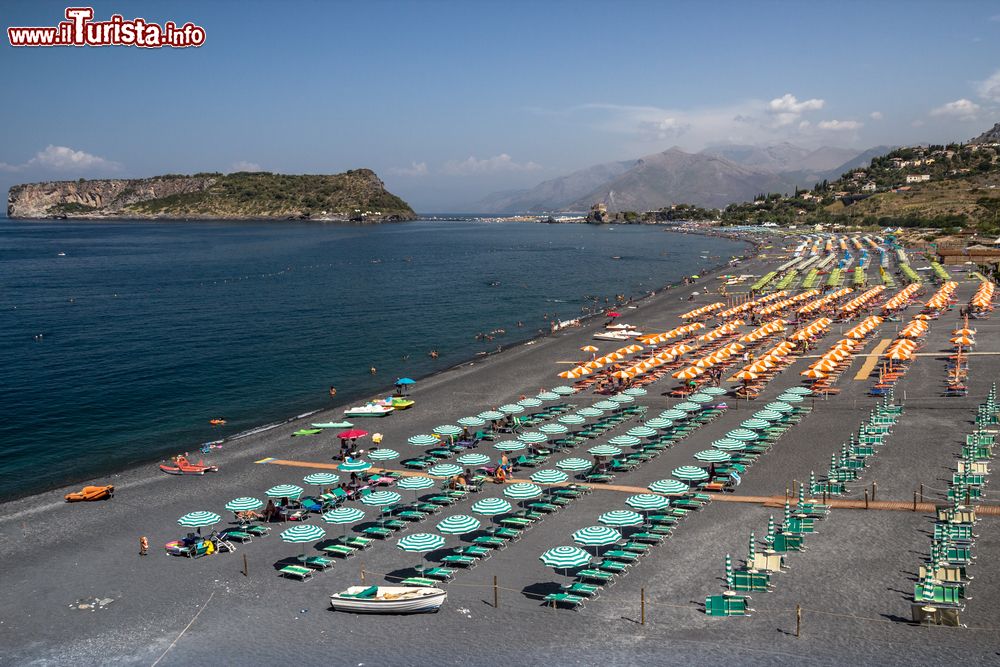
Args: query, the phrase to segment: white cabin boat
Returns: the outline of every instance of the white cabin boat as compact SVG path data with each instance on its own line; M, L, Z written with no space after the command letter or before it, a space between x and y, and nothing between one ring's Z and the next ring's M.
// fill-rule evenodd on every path
M394 407L374 404L367 404L363 406L348 408L345 412L345 417L383 417L394 411Z

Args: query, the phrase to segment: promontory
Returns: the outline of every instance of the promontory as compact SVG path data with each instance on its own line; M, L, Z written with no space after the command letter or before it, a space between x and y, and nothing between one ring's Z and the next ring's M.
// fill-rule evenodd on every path
M331 220L378 222L415 219L416 214L405 201L389 192L371 169L357 169L334 175L289 175L264 172L202 173L191 175L168 175L139 179L107 179L45 182L17 185L9 190L7 213L10 219L133 219L212 220L243 219L268 220Z

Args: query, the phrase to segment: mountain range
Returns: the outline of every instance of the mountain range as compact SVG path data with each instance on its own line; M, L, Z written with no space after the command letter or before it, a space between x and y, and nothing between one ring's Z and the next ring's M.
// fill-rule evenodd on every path
M479 210L488 213L535 213L565 211L587 211L594 203L604 203L610 211L648 211L680 203L716 208L751 199L760 192L791 192L797 187L810 187L818 181L835 179L845 172L868 164L873 157L887 153L891 147L881 146L862 151L832 147L809 149L786 143L768 146L725 144L711 146L698 153L690 153L676 147L637 159L600 164L543 182L533 188L493 193L479 202Z

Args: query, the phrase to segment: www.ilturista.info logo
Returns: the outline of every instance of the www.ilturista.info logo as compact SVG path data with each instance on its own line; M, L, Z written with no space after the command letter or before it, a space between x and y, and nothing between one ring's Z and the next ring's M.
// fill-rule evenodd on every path
M122 15L112 15L108 21L93 21L94 11L92 7L70 7L65 10L66 21L61 21L56 27L9 27L7 31L10 45L16 47L91 46L132 46L144 48L155 48L168 47L175 48L198 47L205 43L206 33L204 28L189 22L180 27L170 20L162 25L149 22L142 18L125 20Z

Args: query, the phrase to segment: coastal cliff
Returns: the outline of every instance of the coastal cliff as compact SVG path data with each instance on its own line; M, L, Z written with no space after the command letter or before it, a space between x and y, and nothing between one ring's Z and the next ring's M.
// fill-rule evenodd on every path
M343 220L378 222L414 219L417 215L406 202L387 191L378 176L370 169L359 169L333 175L286 175L263 172L209 173L190 175L168 175L142 179L109 179L49 182L16 185L9 190L7 213L9 218L26 219L178 219Z

